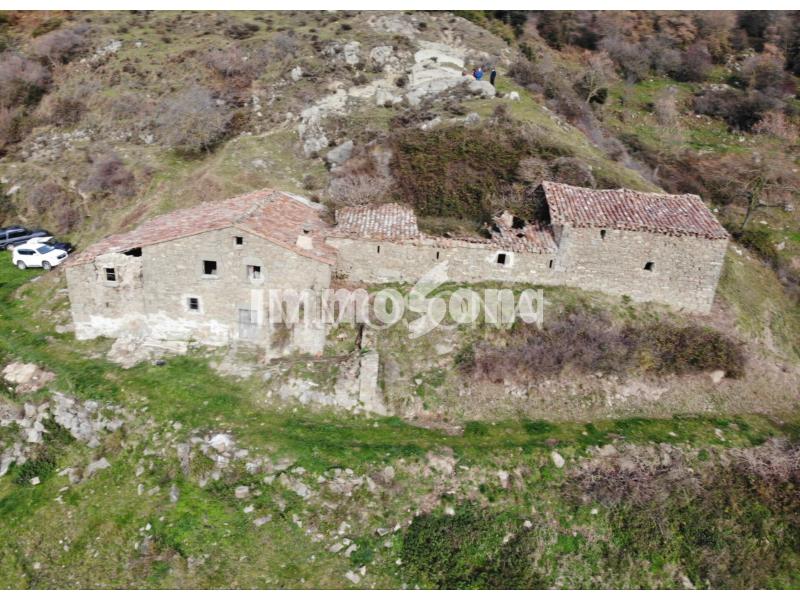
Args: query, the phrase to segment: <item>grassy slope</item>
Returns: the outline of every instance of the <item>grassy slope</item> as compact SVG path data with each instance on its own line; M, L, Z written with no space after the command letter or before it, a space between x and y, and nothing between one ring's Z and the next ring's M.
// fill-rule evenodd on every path
M635 443L670 442L703 449L757 444L774 435L792 434L796 426L753 415L730 418L679 417L669 420L630 419L589 424L512 421L469 425L464 435L455 436L407 425L396 419L355 418L345 414L264 404L263 384L231 381L212 372L201 355L175 358L162 368L146 364L124 372L93 355L104 343L75 342L71 335L55 333L46 320L30 318L59 284L57 272L26 286L33 273L16 271L4 260L0 264L0 363L15 358L45 364L58 375L53 388L127 408L138 415L124 432L107 436L100 448L91 450L73 441L58 446L56 467L36 488L15 480L16 470L0 480L0 530L9 542L0 549L0 585L10 587L341 587L350 585L342 574L364 562L370 573L361 585L393 586L433 583L393 564L403 550L403 530L394 535L391 549L373 532L375 528L402 521L434 487L424 476L402 479L391 495L365 496L361 491L330 510L308 510L295 495L238 471L205 488L181 473L168 439L187 439L191 432L231 431L241 446L276 457L290 456L314 478L332 467L348 467L362 475L393 464L399 471L423 463L426 452L449 446L462 463L493 478L496 469L532 468L537 475L526 479L522 489L503 490L494 483L474 490L500 522L521 522L533 505L546 517L571 521L601 533L611 527L612 512L590 517L585 508L556 501L564 474L551 466L548 456L553 442L568 460L584 455L589 446L622 439ZM646 586L653 577L663 585L673 585L666 574L640 577L634 568L611 572L592 557L599 549L591 545L561 543L546 550L553 578L559 572L576 586L614 581ZM328 543L314 543L292 520L294 514L321 531L334 531L344 519L356 528L350 536L370 551L350 559L324 551ZM83 464L105 455L113 465L90 480L61 491L67 480L54 474L61 468ZM274 517L271 523L257 529L241 510L248 502ZM255 485L265 493L249 502L234 499L233 488L242 484ZM173 483L181 491L180 501L170 504L166 494ZM148 490L159 488L153 495L136 495L139 482ZM150 466L140 478L133 473L139 463ZM190 568L187 561L205 556L204 564ZM564 571L562 564L588 565ZM176 434L171 424L177 421L184 427ZM724 430L724 442L714 431ZM360 520L353 517L367 507Z

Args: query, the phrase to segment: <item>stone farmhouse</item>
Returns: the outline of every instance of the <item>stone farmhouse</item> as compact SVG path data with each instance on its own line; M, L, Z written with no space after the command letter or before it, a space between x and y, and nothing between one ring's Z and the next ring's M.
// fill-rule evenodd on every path
M707 313L711 307L727 247L728 234L698 196L582 188L544 181L534 193L538 220L526 222L507 213L497 216L484 237L447 237L422 234L411 208L396 203L353 207L336 210L334 226L323 220L324 206L291 194L266 189L218 202L210 202L157 217L130 232L112 236L84 250L65 264L76 335L80 339L102 336L166 340L193 340L214 346L246 341L273 350L279 337L284 351L321 352L325 342L325 326L302 323L280 331L265 321L267 289L327 289L334 279L368 283L415 281L438 263L447 261L448 278L458 282L492 281L538 285L563 285L627 296L636 301L654 301L692 312Z

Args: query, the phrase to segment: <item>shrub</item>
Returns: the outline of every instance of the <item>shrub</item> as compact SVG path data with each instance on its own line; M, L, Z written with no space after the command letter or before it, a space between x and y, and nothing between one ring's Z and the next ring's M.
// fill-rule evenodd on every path
M628 42L618 36L612 36L603 39L600 45L608 54L616 64L621 73L627 80L635 82L643 79L647 76L650 67L649 58L649 54L645 48L639 45Z
M352 206L375 203L386 200L392 187L392 180L388 178L365 173L355 173L333 178L329 184L328 193L331 200L336 206Z
M694 82L699 82L705 80L712 66L711 56L705 44L697 42L689 47L683 55L681 59L681 65L676 75L679 80Z
M465 424L464 431L464 435L470 437L477 437L486 436L489 432L489 428L485 423L478 421L470 421Z
M10 108L20 105L34 105L39 101L50 85L51 81L49 72L41 65L18 54L5 53L0 56L0 106Z
M743 92L732 89L725 89L721 90L706 90L695 96L693 104L696 113L722 118L732 127L748 132L755 124L759 122L767 111L774 109L777 105L776 101L757 91Z
M514 329L506 347L502 348L485 343L477 344L471 362L464 361L460 367L474 376L496 382L511 378L526 378L535 379L558 375L568 368L583 373L625 373L641 372L661 375L693 373L721 369L730 377L740 377L744 372L745 357L739 344L713 329L695 325L679 326L664 323L621 327L613 325L607 316L600 314L571 313L552 320L541 330L531 325L521 325Z
M126 168L122 160L113 152L94 161L89 175L82 185L82 189L88 192L111 195L119 197L131 197L135 191L135 179L133 173Z
M236 23L229 26L225 31L225 35L231 38L239 40L251 37L261 28L257 24L251 23Z
M53 123L58 126L70 126L79 123L87 109L85 104L80 100L76 98L68 98L59 97L53 102L50 114L50 118Z
M479 222L488 221L490 209L488 199L490 195L502 193L508 183L514 180L519 163L526 151L518 132L497 127L490 131L453 127L436 129L428 132L417 130L402 130L391 137L394 154L391 164L398 196L414 207L420 216L465 218Z
M0 150L4 149L8 146L19 142L27 133L31 128L30 120L25 114L23 110L19 107L11 109L0 107Z
M223 138L230 120L230 115L224 108L217 105L208 89L198 86L194 86L163 101L160 108L160 114L157 120L160 136L166 145L176 150L187 153L195 153L209 150Z
M762 117L760 121L753 126L752 130L757 133L771 135L792 144L796 144L800 138L800 134L796 125L789 120L783 112L779 111L769 111Z
M52 63L64 63L68 62L84 49L87 41L83 33L77 29L64 29L50 32L34 40L31 46L32 53L39 58L48 60Z
M27 197L28 202L37 214L44 213L55 205L69 202L69 195L61 186L56 183L48 181L37 185L31 189Z

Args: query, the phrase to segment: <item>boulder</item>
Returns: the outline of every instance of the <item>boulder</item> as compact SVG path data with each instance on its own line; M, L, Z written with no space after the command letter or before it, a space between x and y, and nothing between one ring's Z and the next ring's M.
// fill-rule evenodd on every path
M346 64L353 66L357 65L361 61L360 54L360 42L355 41L351 41L344 45L343 49L343 53L344 59Z
M90 463L86 468L84 472L85 477L88 478L98 471L106 469L110 467L111 465L108 460L104 457Z
M11 362L3 370L2 374L4 379L9 383L14 384L17 393L24 393L35 392L42 388L55 378L55 374L44 370L32 363Z
M326 161L334 167L339 166L349 160L352 155L354 144L353 140L346 140L346 141L330 150L326 155Z

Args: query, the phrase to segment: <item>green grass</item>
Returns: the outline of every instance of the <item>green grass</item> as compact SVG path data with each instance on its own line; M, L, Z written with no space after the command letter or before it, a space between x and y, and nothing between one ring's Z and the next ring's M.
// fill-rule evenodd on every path
M536 539L524 536L505 551L501 539L523 519L522 509L532 504L559 520L581 519L585 509L559 501L565 474L551 465L549 455L554 447L571 462L587 455L591 447L608 443L648 444L658 442L716 449L757 444L776 435L798 438L800 425L791 419L779 422L761 414L719 417L685 415L669 419L627 419L577 423L511 419L467 422L462 436L411 426L398 418L355 417L342 412L263 403L264 383L259 380L230 380L213 371L202 354L171 358L161 368L146 363L125 371L97 357L108 342L76 342L71 335L54 333L49 322L35 316L59 301L51 292L62 285L58 271L46 275L14 269L7 261L0 261L0 364L16 358L45 365L58 375L52 387L83 397L121 406L139 415L126 431L104 438L101 448L91 450L54 430L45 455L0 479L0 532L11 541L0 549L0 584L7 587L336 587L349 586L342 573L369 563L370 583L395 588L404 583L435 587L444 583L467 587L502 584L506 576L515 585L548 585L558 563L568 556L590 562L570 575L578 582L595 573L614 581L595 544L563 532L557 533L543 562L532 571L520 571ZM477 527L488 535L466 554L456 554L454 568L439 569L437 577L415 567L444 559L440 545L426 546L426 557L410 560L401 570L394 564L413 546L414 529L394 535L395 544L388 549L373 530L402 520L428 486L425 480L400 474L394 494L376 497L357 490L350 501L336 498L332 512L310 510L293 494L236 468L201 488L196 477L212 468L208 459L194 461L188 475L182 474L174 454L152 455L154 433L167 436L180 421L183 432L231 431L240 446L278 458L287 457L316 477L339 467L370 474L389 466L424 464L428 453L450 448L461 465L489 475L480 492L493 507L490 523ZM353 523L358 548L349 558L324 551L293 522L293 514L324 532L335 530L343 519ZM58 470L88 462L105 455L113 466L65 492ZM530 472L522 490L500 488L493 473L500 467ZM417 375L428 393L446 391L446 372L436 366ZM263 494L246 501L235 500L232 489L244 483L263 490ZM258 529L241 509L250 502L258 514L272 514L272 521ZM178 503L170 503L165 495L173 484L181 491ZM646 581L624 567L614 567L643 585ZM354 519L354 511L368 507L367 520ZM206 554L209 559L190 570L188 564ZM133 476L138 464L148 466L142 478ZM448 527L450 517L439 517L437 528ZM611 522L596 522L591 527L615 527ZM40 476L40 485L29 485L32 476ZM140 496L135 489L140 482L146 492ZM623 553L622 540L611 549ZM790 578L774 580L788 585Z

